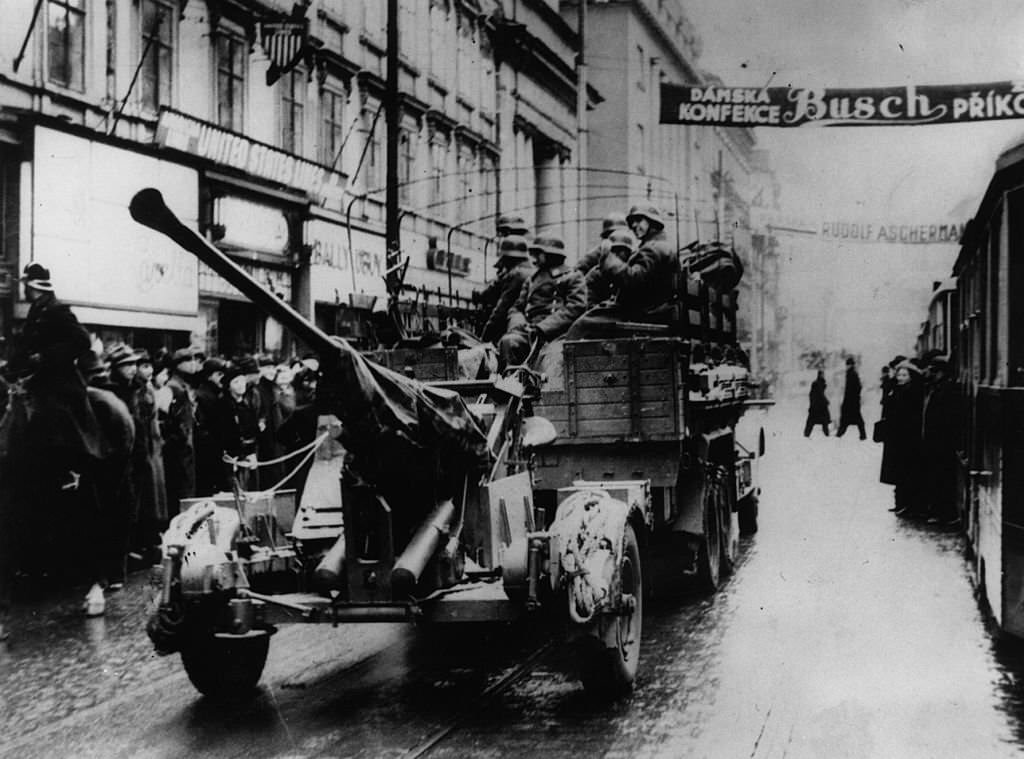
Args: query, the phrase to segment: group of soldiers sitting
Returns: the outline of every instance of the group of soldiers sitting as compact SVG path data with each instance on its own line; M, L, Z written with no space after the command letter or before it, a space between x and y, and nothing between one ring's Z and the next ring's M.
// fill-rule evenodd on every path
M548 343L563 336L569 339L612 337L624 322L668 324L671 317L670 302L673 297L679 269L677 255L666 238L661 213L652 205L634 205L627 214L611 214L603 220L601 240L572 267L567 265L564 241L554 236L527 237L528 231L522 217L506 215L499 218L497 277L478 298L488 312L481 335L484 340L498 344L499 367L522 364L536 343Z

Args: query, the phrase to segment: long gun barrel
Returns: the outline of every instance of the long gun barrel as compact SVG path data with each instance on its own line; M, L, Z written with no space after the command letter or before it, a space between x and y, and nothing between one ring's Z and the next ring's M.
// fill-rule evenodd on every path
M290 306L271 293L203 237L183 224L167 206L160 190L147 188L136 193L129 206L130 214L135 221L167 236L191 253L238 289L256 305L279 321L318 353L336 353L342 350L353 350L339 337L332 338L307 320Z

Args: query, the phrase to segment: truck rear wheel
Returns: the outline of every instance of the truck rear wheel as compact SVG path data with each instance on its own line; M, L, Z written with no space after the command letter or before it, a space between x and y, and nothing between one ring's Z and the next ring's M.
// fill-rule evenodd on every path
M196 689L204 695L213 698L239 697L251 694L259 682L268 655L270 635L266 630L254 630L244 635L213 634L190 640L182 647L181 658L188 677Z
M721 517L720 499L723 495L721 484L710 477L705 484L705 494L703 508L703 535L698 551L697 581L700 591L710 593L717 590L721 582L724 542L727 537L724 533Z
M624 533L622 557L619 569L624 605L615 615L606 615L598 622L600 634L580 641L579 658L580 678L586 690L598 698L607 699L616 698L630 691L634 682L639 661L642 624L642 606L643 588L638 540L632 525L626 524Z

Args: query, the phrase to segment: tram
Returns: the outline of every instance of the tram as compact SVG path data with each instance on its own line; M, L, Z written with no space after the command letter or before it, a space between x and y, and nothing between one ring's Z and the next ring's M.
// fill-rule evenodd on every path
M939 288L933 296L929 324L939 338L950 335L954 375L963 397L963 430L959 446L958 503L968 539L976 587L1002 633L1024 638L1024 142L1006 151L997 159L994 174L973 219L968 223L954 267L955 289Z

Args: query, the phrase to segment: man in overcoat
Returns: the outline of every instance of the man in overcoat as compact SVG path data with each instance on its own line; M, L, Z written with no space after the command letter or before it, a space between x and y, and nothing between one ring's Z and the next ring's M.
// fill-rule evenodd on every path
M951 528L956 527L959 520L956 497L957 445L961 424L959 400L956 388L949 375L949 364L943 357L935 357L930 360L925 370L926 385L922 416L922 443L921 447L922 487L929 523Z
M861 441L866 439L866 432L865 425L861 411L861 394L862 386L856 368L856 360L849 356L846 360L846 372L843 398L841 404L839 426L836 437L842 437L849 426L857 426Z
M522 363L527 357L533 341L549 342L563 335L586 308L586 288L583 275L565 264L566 253L563 240L556 237L537 237L528 251L534 257L537 270L524 285L515 304L509 313L508 331L499 342L499 354L502 367Z

